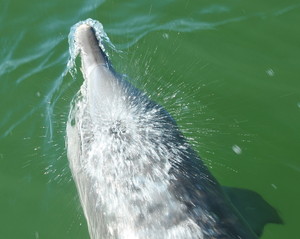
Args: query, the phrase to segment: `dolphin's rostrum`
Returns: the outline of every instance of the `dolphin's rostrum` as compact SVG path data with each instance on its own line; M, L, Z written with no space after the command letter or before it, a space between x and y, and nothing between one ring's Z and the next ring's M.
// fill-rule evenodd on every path
M253 239L258 237L239 213L231 204L220 185L210 173L179 130L174 120L164 108L154 102L124 79L122 75L115 73L104 51L99 45L100 40L96 37L94 28L88 22L84 22L75 29L75 43L79 49L84 79L83 85L71 104L71 109L67 125L67 149L70 166L87 222L90 235L92 239L108 238L171 239L206 239L210 238L223 239Z

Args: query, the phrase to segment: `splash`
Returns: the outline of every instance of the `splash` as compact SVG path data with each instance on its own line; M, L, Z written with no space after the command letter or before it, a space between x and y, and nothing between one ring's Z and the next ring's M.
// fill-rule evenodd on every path
M91 239L110 238L177 239L236 238L241 223L236 215L230 211L218 184L187 142L178 128L175 121L163 107L157 104L128 82L124 76L115 74L108 62L99 64L107 59L102 41L104 39L109 40L101 24L93 20L89 19L75 25L71 30L69 69L74 68L75 59L80 51L84 81L79 91L71 103L71 108L67 124L67 149L70 166L87 222ZM231 229L231 221L238 229ZM229 215L233 220L224 219Z

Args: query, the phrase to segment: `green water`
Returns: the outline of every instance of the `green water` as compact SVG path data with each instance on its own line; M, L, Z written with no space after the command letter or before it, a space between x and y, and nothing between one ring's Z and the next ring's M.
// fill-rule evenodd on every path
M300 159L300 88L300 5L299 1L248 1L238 0L216 1L124 1L118 0L104 1L88 0L58 1L16 0L8 1L0 0L0 7L0 187L0 238L15 239L88 238L87 228L69 170L64 146L65 124L71 99L80 86L80 80L74 81L70 75L62 77L68 58L68 47L67 36L72 25L89 17L101 21L111 40L121 52L111 52L111 59L117 70L130 76L134 84L148 93L171 113L221 184L251 189L259 193L278 210L285 223L284 225L267 225L262 239L298 238L300 206Z

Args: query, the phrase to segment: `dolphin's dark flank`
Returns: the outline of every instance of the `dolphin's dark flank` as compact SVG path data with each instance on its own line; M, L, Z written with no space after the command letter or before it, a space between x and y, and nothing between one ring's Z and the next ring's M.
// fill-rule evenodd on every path
M91 239L110 238L155 239L253 239L258 238L262 230L263 225L258 225L255 229L247 219L247 213L243 213L243 208L247 208L247 201L241 206L236 206L235 191L246 192L221 187L194 151L178 128L175 121L163 107L154 102L132 85L121 75L117 74L110 63L95 29L89 21L76 25L74 36L75 43L79 50L84 80L79 92L73 100L67 124L67 145L68 157L72 174L77 187L81 203L87 222ZM262 224L281 221L275 210L261 199L263 208L267 208L272 215L264 220ZM252 198L252 192L248 191L247 198Z

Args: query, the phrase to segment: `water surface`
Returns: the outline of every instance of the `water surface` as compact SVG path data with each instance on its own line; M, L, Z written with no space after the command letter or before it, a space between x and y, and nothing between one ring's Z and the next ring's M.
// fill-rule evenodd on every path
M298 222L300 191L297 185L300 179L299 145L300 95L299 69L300 59L300 31L298 25L300 18L300 4L296 1L246 1L238 0L216 1L182 1L176 0L143 2L139 1L42 1L1 1L0 14L0 100L1 104L0 141L0 238L88 238L87 228L68 166L65 150L65 125L71 100L81 84L81 79L74 81L70 75L63 76L69 56L67 37L71 26L79 21L90 17L101 21L111 40L120 51L111 51L110 56L117 70L130 76L132 82L161 104L171 113L213 173L222 184L251 189L259 193L277 209L285 222L285 226L269 225L265 228L263 239L296 238L298 234Z

